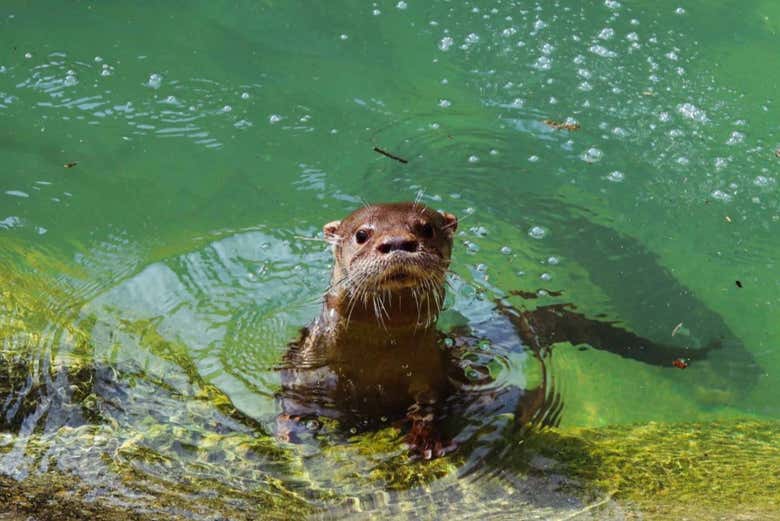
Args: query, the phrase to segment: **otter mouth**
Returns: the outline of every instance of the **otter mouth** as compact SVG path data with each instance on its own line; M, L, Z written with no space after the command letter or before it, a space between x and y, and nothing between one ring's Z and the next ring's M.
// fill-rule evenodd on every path
M378 280L378 285L384 289L402 288L411 287L419 285L419 278L412 272L406 269L400 268L381 275Z

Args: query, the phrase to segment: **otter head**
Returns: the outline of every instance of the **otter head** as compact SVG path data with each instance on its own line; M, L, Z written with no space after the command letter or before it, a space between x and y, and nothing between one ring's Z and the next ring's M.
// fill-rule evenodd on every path
M445 277L450 261L453 236L457 226L457 218L452 214L436 211L421 204L412 202L370 205L357 210L342 220L329 223L324 226L325 239L333 245L334 263L330 293L337 309L350 318L354 312L357 319L374 319L383 324L398 325L430 324L437 316L443 300Z

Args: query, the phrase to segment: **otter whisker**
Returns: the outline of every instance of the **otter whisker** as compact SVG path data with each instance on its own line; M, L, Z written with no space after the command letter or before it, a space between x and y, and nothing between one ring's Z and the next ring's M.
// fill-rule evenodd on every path
M292 236L296 239L308 241L312 241L321 242L323 241L323 238L319 237L312 237L297 235Z
M358 301L358 300L362 299L366 289L365 287L365 283L368 279L368 274L364 273L361 273L354 278L355 286L354 291L350 292L348 303L348 313L346 321L346 326L348 327L353 312Z
M378 301L378 297L376 293L372 293L372 300L374 309L374 313L380 325L383 329L387 330L382 313L379 307Z
M417 311L417 317L415 323L415 331L420 323L421 306L418 294L418 288L414 287L412 290L412 297L415 302L416 307Z
M418 191L412 204L412 211L417 212L417 206L422 200L424 196L424 190L418 190Z

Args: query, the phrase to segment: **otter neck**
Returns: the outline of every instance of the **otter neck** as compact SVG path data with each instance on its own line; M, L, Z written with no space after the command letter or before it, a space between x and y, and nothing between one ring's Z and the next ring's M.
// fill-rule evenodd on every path
M341 333L370 337L392 337L413 335L434 329L439 310L436 303L437 299L430 292L414 292L409 288L371 295L365 298L355 297L351 299L346 290L327 294L325 300L324 314L334 320ZM443 300L443 290L439 290L438 301Z

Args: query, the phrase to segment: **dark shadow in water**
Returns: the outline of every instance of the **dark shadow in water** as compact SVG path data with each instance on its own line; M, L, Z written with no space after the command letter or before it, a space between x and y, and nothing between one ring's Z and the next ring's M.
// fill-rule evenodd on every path
M580 314L567 310L564 317L552 317L562 309L542 313L554 319L555 328L544 328L547 343L558 340L556 328L565 330L573 343L584 343L644 362L671 367L675 359L679 357L697 361L697 367L705 370L698 373L697 384L717 390L726 390L734 396L744 396L756 383L763 370L753 356L720 316L697 298L693 291L683 285L659 262L659 258L636 239L622 234L591 219L587 210L553 198L527 196L519 205L498 207L503 216L524 231L532 223L523 216L533 215L535 222L548 223L553 230L542 242L551 247L551 252L572 260L587 272L589 280L608 297L615 315L601 324L608 324L613 332L618 328L623 329L619 336L609 339L593 327L595 322L589 322L591 341L582 336L580 329L587 312ZM655 348L636 349L639 337L651 340ZM681 322L688 334L673 335L674 328Z

